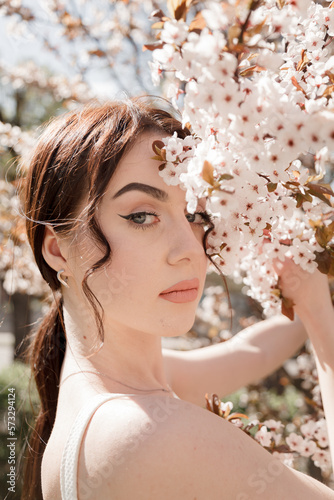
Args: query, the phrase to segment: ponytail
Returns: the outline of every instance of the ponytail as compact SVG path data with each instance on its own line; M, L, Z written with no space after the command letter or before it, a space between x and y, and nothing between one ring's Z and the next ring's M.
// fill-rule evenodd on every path
M21 500L43 500L41 482L41 469L42 457L55 420L59 387L60 372L64 357L66 345L66 340L64 329L62 306L62 297L56 297L48 313L44 318L37 332L33 334L31 342L26 351L26 358L30 364L32 375L35 380L40 399L40 409L36 419L35 427L31 433L28 448L28 455L25 460L23 476L23 491Z

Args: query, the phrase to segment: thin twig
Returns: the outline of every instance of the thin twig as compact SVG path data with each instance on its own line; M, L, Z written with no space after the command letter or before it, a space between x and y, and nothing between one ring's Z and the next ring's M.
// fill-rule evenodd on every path
M254 9L255 10L256 9L261 0L252 0L252 2L249 8L249 10L246 19L241 28L241 32L240 32L238 40L239 44L242 44L243 42L243 36L248 26L251 15Z

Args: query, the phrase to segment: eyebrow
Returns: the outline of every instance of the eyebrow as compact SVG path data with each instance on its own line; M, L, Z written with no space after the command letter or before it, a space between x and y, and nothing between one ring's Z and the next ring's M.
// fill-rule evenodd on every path
M115 199L127 192L135 190L143 192L155 198L160 201L167 201L168 197L168 194L164 191L158 188L146 184L134 182L126 185L114 194L112 198Z

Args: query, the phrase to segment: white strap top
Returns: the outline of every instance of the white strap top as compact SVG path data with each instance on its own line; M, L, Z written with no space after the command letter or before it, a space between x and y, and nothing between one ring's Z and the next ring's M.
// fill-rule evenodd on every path
M134 396L134 394L108 393L96 394L89 402L88 404L83 406L79 412L71 428L70 434L63 451L61 463L60 474L61 496L63 500L78 500L77 485L77 478L78 460L81 442L87 426L92 416L99 407L104 403L109 400L117 398L121 396Z

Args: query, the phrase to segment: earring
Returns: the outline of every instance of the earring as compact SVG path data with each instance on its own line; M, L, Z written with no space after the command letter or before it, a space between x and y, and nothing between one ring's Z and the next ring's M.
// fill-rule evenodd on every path
M67 277L62 278L61 274L66 270L62 269L57 272L57 278L61 284L62 284L67 288L69 288L69 286L67 282Z

